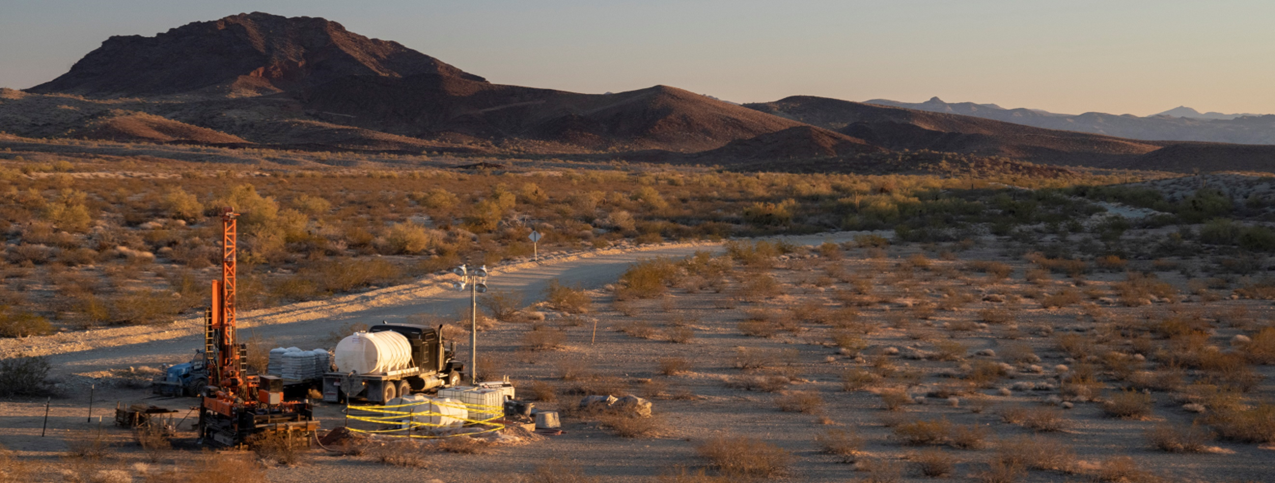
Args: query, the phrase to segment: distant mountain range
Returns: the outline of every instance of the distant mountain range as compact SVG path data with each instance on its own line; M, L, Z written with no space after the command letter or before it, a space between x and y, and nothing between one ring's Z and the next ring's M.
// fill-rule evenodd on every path
M878 101L864 103L797 95L773 102L739 105L664 85L601 95L497 84L394 42L366 38L325 19L252 13L185 25L154 36L111 37L57 78L24 91L0 88L0 132L39 138L73 138L284 149L470 154L497 156L571 156L587 159L756 166L784 169L800 159L802 170L850 169L894 153L928 151L976 155L985 160L1006 159L1077 166L1187 170L1246 169L1275 171L1275 146L1228 146L1180 141L1199 140L1275 144L1275 116L1250 116L1219 120L1164 116L1059 115L1040 111L968 103L948 104L936 99L916 105Z
M1077 115L1059 114L1033 109L1006 109L994 104L950 103L934 97L924 103L910 103L881 99L870 100L865 103L934 112L972 116L1049 129L1065 130L1152 141L1190 141L1247 144L1275 144L1275 115L1204 113L1183 106L1151 116L1116 115L1092 112Z

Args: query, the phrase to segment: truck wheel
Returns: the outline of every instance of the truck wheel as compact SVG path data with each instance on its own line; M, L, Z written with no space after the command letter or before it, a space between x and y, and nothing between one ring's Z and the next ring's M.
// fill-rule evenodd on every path
M399 382L398 387L398 396L401 397L407 396L412 394L411 384L406 380L404 380Z
M395 398L397 394L397 385L392 382L388 381L383 383L382 404L387 404L391 400Z
M190 397L199 396L203 388L208 385L208 380L205 378L199 378L192 382L192 384L185 387L183 391L184 395Z

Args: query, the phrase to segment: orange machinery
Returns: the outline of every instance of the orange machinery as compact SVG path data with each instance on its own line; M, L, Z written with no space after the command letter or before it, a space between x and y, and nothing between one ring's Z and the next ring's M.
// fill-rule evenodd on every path
M203 444L213 446L237 446L271 433L284 433L308 438L320 425L313 420L310 403L306 399L287 401L283 399L283 380L277 377L249 375L246 366L246 345L236 341L236 304L237 214L228 208L222 215L223 235L222 278L212 282L212 301L205 329L205 363L209 370L208 386L201 391L201 405L199 423L199 436Z

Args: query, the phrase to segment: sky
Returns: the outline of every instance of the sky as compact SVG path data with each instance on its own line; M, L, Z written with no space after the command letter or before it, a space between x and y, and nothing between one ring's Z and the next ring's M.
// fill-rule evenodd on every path
M1085 112L1149 115L1183 105L1205 111L1275 114L1275 27L1275 3L1268 0L1051 0L788 0L784 1L728 0L446 0L265 0L252 2L235 0L0 0L0 87L25 88L53 79L111 35L152 35L184 24L255 11L291 16L315 16L337 21L353 32L400 43L497 83L594 93L628 91L662 83L736 102L763 102L800 94L859 101L880 98L919 103L935 95L948 102L967 101L1075 114Z

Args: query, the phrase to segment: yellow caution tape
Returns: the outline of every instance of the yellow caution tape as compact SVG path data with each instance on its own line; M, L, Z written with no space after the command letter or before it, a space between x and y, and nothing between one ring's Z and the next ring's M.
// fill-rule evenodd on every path
M425 401L416 403L387 406L354 405L348 406L347 418L351 420L383 425L400 426L392 429L361 429L346 427L349 431L393 437L423 439L435 439L478 434L502 430L506 426L492 421L503 417L503 407L455 402L446 403L434 401ZM414 430L425 427L434 428L451 428L455 426L416 421L416 417L431 417L440 416L462 421L468 425L488 426L485 430L445 435L422 435L410 434ZM428 410L418 411L414 410L404 411L396 409L421 406L422 405L433 405L461 409L481 413L492 413L497 415L486 419L475 419L461 418ZM369 415L355 415L355 410Z

